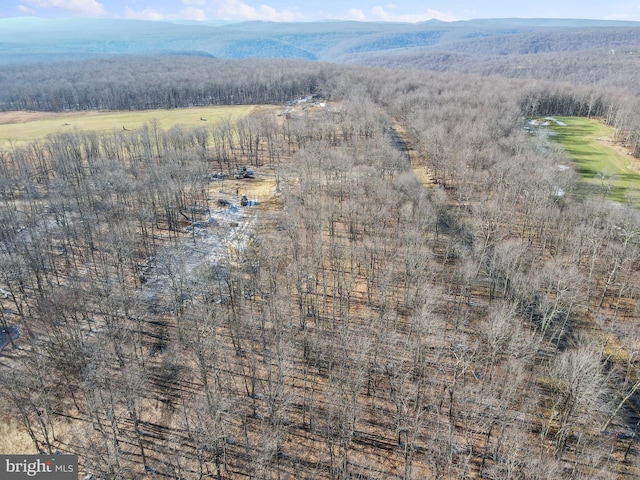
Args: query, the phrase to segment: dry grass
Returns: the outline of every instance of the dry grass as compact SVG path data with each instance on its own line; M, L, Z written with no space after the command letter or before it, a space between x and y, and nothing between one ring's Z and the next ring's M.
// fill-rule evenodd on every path
M260 204L268 203L275 198L276 190L276 182L275 173L265 172L261 171L258 178L237 180L235 179L226 180L219 183L223 190L221 193L229 193L233 196L237 195L239 196L246 195L249 200L257 201ZM214 188L211 195L215 196L215 190Z
M49 134L79 131L96 131L100 132L125 129L134 130L157 119L160 128L167 129L179 124L189 128L201 126L210 127L219 122L227 120L234 122L240 118L249 114L254 110L255 106L221 106L180 109L116 112L100 111L66 112L59 113L45 112L0 112L0 150L9 148L13 145L19 145L43 139Z
M32 441L24 430L24 427L16 420L5 414L0 419L0 454L10 455L13 454L33 454L38 453L35 449L34 445Z
M430 174L426 171L424 167L420 166L413 166L412 170L414 174L420 183L422 185L426 187L430 187L434 185L434 181Z

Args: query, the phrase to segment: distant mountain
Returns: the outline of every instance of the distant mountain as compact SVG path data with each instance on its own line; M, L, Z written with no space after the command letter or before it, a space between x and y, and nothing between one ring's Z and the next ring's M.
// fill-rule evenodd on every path
M0 64L94 58L102 56L151 54L198 55L226 58L290 58L339 62L366 62L372 56L443 51L461 54L482 55L501 55L618 47L637 44L640 32L640 22L626 22L566 19L487 19L453 22L430 21L416 24L407 23L332 21L301 23L246 22L232 23L163 22L110 19L54 19L20 18L0 19Z

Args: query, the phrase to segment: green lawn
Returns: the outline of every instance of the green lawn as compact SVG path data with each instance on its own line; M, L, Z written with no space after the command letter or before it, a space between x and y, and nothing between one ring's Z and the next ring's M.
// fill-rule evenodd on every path
M612 147L610 141L613 137L613 129L596 120L578 117L554 117L558 122L552 122L551 128L555 134L551 138L561 144L571 156L577 170L590 187L589 190L603 194L608 189L609 198L621 202L628 202L630 195L635 194L634 203L638 202L637 192L640 192L640 160L628 155L620 153Z
M166 129L178 124L189 128L199 126L211 127L217 122L225 120L236 121L249 113L253 106L222 106L164 110L101 112L88 112L42 113L43 114L8 112L0 113L0 150L10 148L11 144L18 145L42 139L52 133L80 130L99 131L123 130L123 127L130 130L142 127L145 123L150 124L152 120L157 119L161 128Z

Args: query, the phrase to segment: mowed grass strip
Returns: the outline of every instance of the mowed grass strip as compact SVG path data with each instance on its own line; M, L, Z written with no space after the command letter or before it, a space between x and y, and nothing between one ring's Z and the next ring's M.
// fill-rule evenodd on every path
M601 193L607 192L610 199L622 202L632 201L637 204L638 200L637 195L640 190L640 161L632 156L621 153L612 147L613 135L613 128L605 125L597 120L578 117L554 117L559 123L553 122L551 127L555 135L551 138L561 144L569 154L575 165L577 170L588 184L599 189ZM636 195L635 200L628 198L632 194Z
M221 106L163 110L129 111L102 112L98 111L53 113L49 112L0 112L0 149L9 149L13 145L21 145L43 139L49 134L79 131L96 131L100 132L116 130L134 130L157 119L160 128L167 129L179 124L187 128L204 127L210 127L219 122L227 120L234 122L250 113L254 107L249 105L240 106Z

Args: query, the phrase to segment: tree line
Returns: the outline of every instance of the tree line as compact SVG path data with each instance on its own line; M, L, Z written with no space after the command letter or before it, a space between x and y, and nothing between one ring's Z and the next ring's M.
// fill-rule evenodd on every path
M131 56L73 62L27 65L11 65L4 68L1 84L0 110L69 111L94 109L115 110L141 110L212 105L265 104L282 103L295 97L317 93L319 86L327 83L334 67L321 63L274 60L228 60L183 56Z
M6 66L0 79L0 110L60 111L91 110L140 110L211 105L262 104L283 103L300 96L319 94L329 97L340 88L341 71L362 68L319 63L287 60L226 60L180 56L130 57L33 65ZM515 84L528 86L530 95L522 99L521 112L526 115L558 114L604 118L607 123L614 126L621 140L630 145L634 156L640 155L640 123L638 101L633 88L637 74L637 62L633 61L635 51L607 51L601 50L566 54L554 53L557 57L541 58L537 56L517 57L515 64L511 56L492 59L483 58L481 62L465 57L460 62L455 53L422 55L415 66L420 69L456 71L492 75L525 77ZM369 62L394 68L414 66L413 60L402 57L399 64L392 57L384 56L378 62L372 58ZM371 75L388 75L390 71L373 69ZM537 82L526 79L531 77L542 79Z

